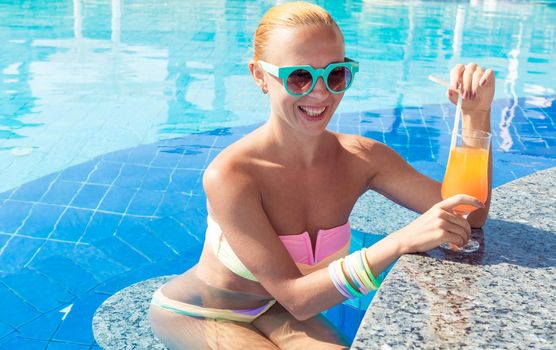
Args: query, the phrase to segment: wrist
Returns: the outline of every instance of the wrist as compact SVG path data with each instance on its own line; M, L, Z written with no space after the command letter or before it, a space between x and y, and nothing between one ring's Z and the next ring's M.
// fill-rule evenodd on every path
M411 252L411 249L404 238L404 236L401 231L403 230L398 230L388 236L390 240L390 244L395 255L395 259L399 258L401 255L406 254Z
M486 110L476 110L468 111L462 110L462 127L466 129L471 129L482 130L487 132L491 132L490 117L491 111L490 108Z

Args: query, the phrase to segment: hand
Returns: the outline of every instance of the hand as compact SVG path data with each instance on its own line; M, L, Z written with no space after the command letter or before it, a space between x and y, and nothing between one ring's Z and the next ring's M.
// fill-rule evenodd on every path
M448 91L448 97L452 103L457 104L458 92L462 95L462 108L465 113L484 112L489 110L494 96L495 84L494 72L490 69L485 70L481 67L474 63L470 63L466 65L458 64L450 71L450 88Z
M467 204L479 208L484 208L484 204L477 199L467 195L459 194L446 199L436 204L407 226L392 234L393 238L397 239L400 246L400 252L401 254L427 251L437 247L441 244L446 243L452 243L460 247L467 243L471 234L471 229L469 224L466 219L453 213L452 209L461 204Z

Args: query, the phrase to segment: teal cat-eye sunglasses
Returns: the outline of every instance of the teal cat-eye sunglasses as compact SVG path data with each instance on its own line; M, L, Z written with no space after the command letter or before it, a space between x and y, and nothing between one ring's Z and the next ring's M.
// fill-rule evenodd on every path
M270 74L281 79L288 94L298 97L304 96L310 93L313 89L319 77L322 77L326 87L331 93L338 94L344 92L351 86L355 73L359 71L359 63L346 57L344 62L332 63L325 67L316 69L309 65L291 66L278 67L267 62L260 60L258 62L263 69Z

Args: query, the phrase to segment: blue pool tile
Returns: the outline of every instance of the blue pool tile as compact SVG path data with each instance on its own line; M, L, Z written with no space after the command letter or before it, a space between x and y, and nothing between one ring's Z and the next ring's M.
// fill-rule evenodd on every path
M196 237L196 241L200 242L200 243L204 242L205 233L207 226L206 217L206 213L201 213L191 210L179 215L172 216L172 219L179 223L181 227L193 237Z
M98 286L96 290L97 293L108 294L113 294L133 284L152 277L156 277L161 275L178 274L182 273L194 265L198 260L197 254L192 254L191 256L168 259L166 259L132 270L120 276L113 278Z
M40 261L47 258L55 255L64 256L71 253L71 252L75 247L75 243L70 243L54 241L49 240L47 241L40 241L40 249L37 249L37 253L33 260L34 261Z
M61 180L57 180L51 187L47 194L43 197L42 202L51 204L55 204L66 205L70 203L72 199L80 188L81 188L81 184L76 182L72 182Z
M135 250L125 242L117 238L111 238L95 241L94 246L102 252L109 259L116 262L125 267L132 268L149 262L150 260L143 254Z
M159 151L156 157L150 166L156 167L175 168L181 158L182 154L181 152L175 152L169 147L159 146Z
M84 350L95 349L95 347L92 347L90 345L80 344L65 342L59 342L53 341L48 344L47 350ZM96 347L96 348L100 349L100 347Z
M92 330L92 320L94 313L96 310L108 296L91 292L75 300L71 311L62 323L54 336L53 340L75 342L88 344L92 344L94 341Z
M0 322L0 339L1 339L11 333L14 332L14 328L2 322Z
M19 233L25 235L36 237L47 237L51 233L64 210L63 207L37 203L32 209L29 218L25 222L24 226L20 229Z
M191 198L191 196L189 193L177 192L172 192L166 191L158 209L154 214L154 216L161 217L165 217L180 213L184 211L187 205Z
M154 215L163 217L172 215L176 213L182 212L185 208L191 197L190 193L179 192L165 191L162 199L160 205Z
M0 256L0 271L5 272L12 272L16 271L22 267L34 256L37 251L44 243L45 241L16 236L10 240L4 252Z
M553 157L556 157L556 137L543 137L544 140L548 146L552 151L552 152L548 154Z
M406 160L411 163L411 162L420 161L431 161L437 158L437 156L435 153L431 152L431 148L424 146L426 147L418 146L411 146L406 155Z
M54 310L49 312L45 313L21 326L18 329L19 334L24 337L28 338L41 339L50 339L54 334L56 330L62 321L63 314L58 311L60 310ZM61 305L60 309L64 309L65 305Z
M219 136L215 143L213 147L223 148L228 146L242 138L244 135L238 132L239 133L232 132L231 134Z
M133 149L134 148L127 148L129 149L120 150L104 154L102 157L103 162L104 161L111 162L117 162L124 163L128 161L129 159L129 155Z
M10 190L3 192L0 193L0 205L3 203L1 202L7 199L10 198L15 191L15 189L11 189L13 190Z
M512 125L516 128L518 133L520 134L535 135L536 133L535 126L534 128L533 124L528 123L520 124L516 124L512 122Z
M36 317L40 315L39 311L31 305L23 300L20 296L18 296L4 285L0 282L0 318L2 322L14 328L18 327Z
M142 180L148 169L149 168L143 165L131 164L124 164L121 170L121 174L116 180L115 185L120 187L133 188L137 188L141 186Z
M173 169L169 168L149 168L143 179L143 182L141 188L147 190L165 190L169 183L171 175L172 175Z
M70 254L64 255L73 261L93 276L97 280L101 282L124 273L131 268L124 266L126 256L125 251L122 251L123 256L122 258L123 262L119 262L113 259L101 250L90 246L78 246Z
M102 239L113 237L122 218L122 215L111 214L107 213L99 212L95 212L89 224L84 233L83 237L81 237L81 241L85 243L90 243Z
M17 272L17 275L9 275L2 277L2 281L10 288L16 292L28 303L43 313L56 308L61 305L63 300L69 300L71 297L66 289L53 283L44 276L27 268ZM33 283L29 283L29 281L33 281Z
M226 133L226 131L221 129L215 129L208 132L202 133L192 134L185 138L176 139L175 142L185 146L192 146L192 148L203 149L207 149L211 147L214 143L217 136L223 132ZM214 135L209 134L212 132Z
M207 147L205 148L197 146L187 146L184 152L185 152L182 158L178 164L178 168L193 169L204 169L206 165L209 151L210 148Z
M382 131L378 131L366 130L362 132L362 134L363 136L380 142L384 142L384 134Z
M132 149L132 150L129 154L128 162L141 165L148 165L156 158L158 150L155 145L141 145Z
M169 255L175 254L175 252L165 244L150 231L147 225L149 220L127 217L126 216L117 231L117 236L154 261L167 257Z
M12 236L8 234L0 234L0 247L3 247L8 241Z
M100 210L110 211L120 213L124 213L134 195L137 190L131 188L116 186L111 186L99 207Z
M195 240L188 234L187 230L174 219L165 217L165 218L149 221L147 224L148 229L158 238L171 247L180 255L187 254L199 246L200 242Z
M64 170L60 176L60 180L65 180L73 182L77 182L84 181L89 177L98 161L98 158L95 158L94 160L71 167Z
M96 284L100 283L93 276L93 275L84 269L75 262L64 256L53 256L39 261L35 260L31 265L31 267L67 289L76 295L80 295L93 288Z
M30 213L33 204L29 203L15 202L10 200L6 200L0 207L0 231L8 233L14 233L22 224L24 220Z
M88 179L88 182L94 183L107 184L111 184L115 180L118 175L122 165L121 163L111 162L106 162L102 161L98 163L96 168Z
M192 215L190 211L191 210L196 210L201 216L201 217L205 217L207 212L206 207L206 196L202 192L202 188L198 188L198 193L193 193L193 194L190 198L190 199L187 203L185 210L188 212L183 214L188 215ZM207 221L204 218L203 219L203 221ZM181 211L179 214L182 215Z
M0 349L12 350L44 350L48 344L48 342L44 340L39 340L20 337L17 333L13 333L5 338L0 340Z
M163 195L162 191L152 191L142 189L138 190L131 203L128 209L127 213L134 215L144 215L146 216L153 215L156 210Z
M359 135L360 133L360 126L358 125L347 125L341 124L338 131L337 132L345 133L346 134Z
M29 201L38 201L47 191L50 185L53 181L56 178L57 174L51 174L25 184L16 189L11 198L16 200Z
M409 137L406 133L399 130L398 130L390 132L384 133L384 138L387 144L391 147L393 147L397 145L403 145L403 146L407 145L409 141Z
M198 193L199 188L202 184L202 178L201 180L202 172L200 171L194 170L176 169L172 176L171 181L168 187L168 191L179 192L189 192L193 190Z
M84 233L93 212L89 210L78 209L72 208L68 208L64 213L51 236L51 238L60 239L60 240L77 241Z
M438 181L441 181L444 175L446 162L445 160L440 160L434 163L429 161L416 161L412 162L412 166L418 171L423 174L429 177Z
M83 208L88 208L95 209L99 204L102 198L105 194L108 189L108 186L103 185L85 184L79 193L73 201L72 201L71 205Z

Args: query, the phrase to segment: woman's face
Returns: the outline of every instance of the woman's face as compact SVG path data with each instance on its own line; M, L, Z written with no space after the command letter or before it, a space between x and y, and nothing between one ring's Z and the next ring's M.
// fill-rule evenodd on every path
M310 65L314 68L324 68L329 64L344 61L344 42L339 30L330 26L304 26L293 29L282 29L273 31L269 39L268 46L264 60L276 66ZM272 117L278 118L296 131L309 135L318 135L323 132L342 98L344 94L333 94L328 91L321 77L309 94L302 97L291 96L286 92L281 79L265 73L264 78L269 94L272 111Z

